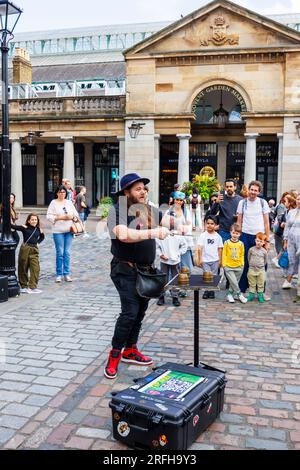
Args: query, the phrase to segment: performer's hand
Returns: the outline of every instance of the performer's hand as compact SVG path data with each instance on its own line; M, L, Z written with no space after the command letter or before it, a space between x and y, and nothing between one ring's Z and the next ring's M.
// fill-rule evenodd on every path
M169 258L164 255L162 255L161 254L160 259L167 261Z
M266 242L264 246L264 248L268 251L270 251L270 243L268 242Z
M283 248L286 252L287 248L287 240L284 240L283 244Z

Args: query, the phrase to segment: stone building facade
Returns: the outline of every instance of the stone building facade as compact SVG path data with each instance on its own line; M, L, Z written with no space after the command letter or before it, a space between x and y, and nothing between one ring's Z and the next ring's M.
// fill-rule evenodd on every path
M226 0L214 0L202 8L158 31L124 52L125 61L126 95L17 99L11 101L12 181L13 191L17 193L19 206L24 203L25 187L36 192L35 204L42 205L49 203L55 185L63 175L75 183L85 183L94 201L116 189L119 177L126 172L138 172L151 179L151 197L155 202L164 201L175 182L187 181L205 166L213 167L220 181L233 176L240 184L258 178L263 182L265 196L278 198L283 191L292 188L299 189L300 161L300 132L297 124L300 120L300 32ZM133 121L145 124L136 139L130 138L129 127ZM35 147L27 146L28 131L39 132ZM63 162L60 166L54 163Z

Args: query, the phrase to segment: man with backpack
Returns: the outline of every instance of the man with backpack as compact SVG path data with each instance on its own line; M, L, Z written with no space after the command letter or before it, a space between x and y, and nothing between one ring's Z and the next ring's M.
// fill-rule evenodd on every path
M269 252L270 246L270 230L269 215L270 209L268 203L263 199L259 197L263 187L259 181L252 181L249 185L249 193L248 198L240 201L237 210L238 218L237 222L242 228L242 235L240 239L244 244L245 248L245 265L243 274L240 281L240 286L241 292L245 293L248 286L248 282L247 275L249 267L248 260L248 255L249 249L255 246L255 242L256 234L260 232L266 235L265 249Z

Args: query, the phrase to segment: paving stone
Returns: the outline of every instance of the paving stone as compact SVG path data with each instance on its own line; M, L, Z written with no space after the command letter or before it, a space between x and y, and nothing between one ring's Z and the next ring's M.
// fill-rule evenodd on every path
M37 395L31 394L24 402L25 405L31 405L39 407L41 407L47 404L51 399L51 397L47 396Z
M38 385L31 385L26 391L27 393L31 393L44 395L55 396L61 390L57 387L54 387Z
M39 410L39 408L37 407L27 405L19 404L13 403L15 404L9 404L8 406L1 410L1 413L9 415L25 417L29 418L35 415Z
M24 447L27 449L38 449L43 442L46 441L47 437L51 434L52 430L51 428L43 427L41 428L40 428L25 442Z
M68 415L65 421L67 422L65 423L75 424L79 424L83 422L83 421L89 413L89 412L90 411L86 410L75 409L75 410L68 414Z
M273 439L282 441L286 441L286 432L278 429L268 428L264 428L258 429L258 435L260 438L267 439Z
M6 443L8 441L14 436L15 432L13 429L9 429L3 428L0 427L0 445L2 445Z
M28 419L15 416L3 415L1 416L0 417L0 428L8 428L18 430L20 429L27 423Z
M285 443L272 440L250 438L246 439L246 448L258 449L265 450L288 450L289 448L287 444Z
M231 425L229 425L229 433L232 434L244 436L254 436L254 431L253 427L249 426Z
M55 427L59 425L67 416L67 413L56 411L58 412L56 412L50 416L46 422L47 425L51 427Z
M102 429L88 428L80 428L76 431L76 435L78 436L90 438L99 439L106 439L111 433L110 431Z

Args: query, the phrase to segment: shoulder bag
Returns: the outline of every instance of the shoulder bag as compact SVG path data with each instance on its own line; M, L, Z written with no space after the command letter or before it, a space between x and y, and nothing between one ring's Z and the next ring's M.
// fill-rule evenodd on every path
M76 217L74 217L72 223L71 227L70 228L70 232L76 235L79 235L84 233L84 227L80 219Z
M162 294L167 283L167 277L165 273L154 267L150 266L140 266L136 265L137 276L136 283L136 289L139 296L145 298L149 299L154 298L158 298Z

